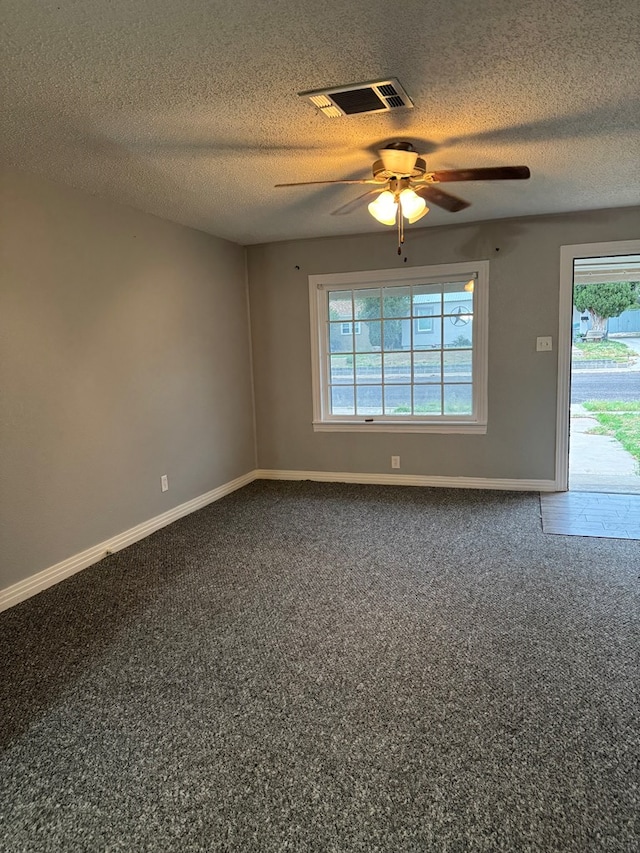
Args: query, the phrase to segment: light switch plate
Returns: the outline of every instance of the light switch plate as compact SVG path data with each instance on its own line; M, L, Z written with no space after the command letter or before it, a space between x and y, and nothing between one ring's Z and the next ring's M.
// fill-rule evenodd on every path
M544 336L542 337L537 337L536 350L540 352L543 351L552 351L552 336Z

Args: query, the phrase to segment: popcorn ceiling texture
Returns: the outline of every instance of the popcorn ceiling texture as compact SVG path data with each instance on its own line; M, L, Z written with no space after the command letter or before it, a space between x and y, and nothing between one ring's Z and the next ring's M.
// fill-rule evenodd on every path
M473 203L469 210L453 215L435 208L420 226L638 204L640 173L638 72L640 17L636 0L517 0L499 0L475 6L464 0L437 0L390 5L382 0L275 2L174 0L5 0L2 74L3 126L0 155L4 162L242 243L373 230L366 207L349 216L331 217L329 213L358 194L356 187L342 186L273 189L274 183L367 176L378 145L392 138L414 140L433 169L524 163L532 168L532 181L464 185L459 194ZM397 75L418 108L389 115L328 120L297 96L298 91Z

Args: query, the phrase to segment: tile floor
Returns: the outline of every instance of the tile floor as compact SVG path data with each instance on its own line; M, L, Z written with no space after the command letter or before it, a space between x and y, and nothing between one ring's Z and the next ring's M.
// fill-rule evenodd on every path
M640 540L640 494L617 494L569 491L558 493L540 493L543 533L552 534Z

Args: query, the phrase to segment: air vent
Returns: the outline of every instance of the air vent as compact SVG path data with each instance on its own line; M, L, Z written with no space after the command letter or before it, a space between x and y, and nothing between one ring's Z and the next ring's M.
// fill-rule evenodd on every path
M379 113L402 108L413 108L413 103L397 79L392 79L367 83L363 83L320 90L299 93L300 97L307 99L326 116L333 117Z

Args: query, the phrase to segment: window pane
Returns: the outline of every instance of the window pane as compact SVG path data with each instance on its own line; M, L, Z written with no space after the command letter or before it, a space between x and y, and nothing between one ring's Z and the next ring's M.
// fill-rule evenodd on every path
M434 316L428 312L430 311L429 306L419 306L417 309L417 314L414 323L414 340L419 335L431 334L434 330L435 324ZM439 322L439 317L437 319Z
M360 321L360 327L361 329L360 334L355 337L355 347L357 352L368 352L380 349L381 321Z
M354 402L354 390L353 386L334 386L330 389L331 393L331 413L334 415L355 415Z
M415 321L414 338L418 335L427 334L432 333L434 328L434 322L433 318L424 316L419 318Z
M381 293L379 288L373 289L354 290L355 315L356 319L376 319L381 318Z
M421 414L438 415L442 415L441 404L441 385L416 385L414 388L414 413L417 415Z
M353 351L353 334L342 334L342 322L331 322L329 325L329 352L346 352Z
M445 414L458 415L470 415L472 412L472 386L470 385L444 385L444 410Z
M382 386L365 385L356 388L357 413L360 415L378 415L382 414Z
M411 348L411 330L410 326L411 320L394 319L383 321L383 349L386 351L394 351Z
M383 313L384 317L409 317L411 313L411 288L407 286L397 287L383 288Z
M473 321L471 315L465 314L459 314L444 318L444 348L463 348L472 346L472 337Z
M353 319L352 306L352 291L333 291L328 294L329 320L341 320L348 321Z
M419 315L413 320L414 328L414 333L413 342L414 348L425 348L429 347L440 346L442 316L435 317L427 313L430 310L428 306L418 306Z
M443 313L448 316L467 318L473 316L473 309L472 300L465 300L461 298L445 303L444 311Z
M421 285L413 287L413 310L414 316L418 316L422 313L420 309L425 307L429 309L427 313L434 315L442 313L442 284L433 284L431 285Z
M430 332L418 331L417 326L420 321L416 319L413 320L414 326L414 341L413 345L415 350L440 348L441 344L442 328L442 316L437 316L432 319L430 317L432 327Z
M369 384L381 382L382 356L379 354L374 354L369 353L356 356L356 384L364 383Z
M437 382L441 381L441 354L439 350L437 351L423 351L414 353L413 360L413 382Z
M410 385L392 385L390 386L385 386L384 393L385 415L412 415L412 398Z
M384 359L384 383L406 383L411 381L411 352L399 353L385 354Z
M443 352L443 378L444 382L471 382L472 378L472 354L471 350L459 350L461 351Z
M454 282L447 282L443 284L445 306L462 301L463 302L467 301L471 302L473 298L473 288L466 290L465 287L469 280L465 279ZM445 311L449 310L445 307Z
M354 384L353 355L338 355L336 356L330 356L330 382L332 385L339 384Z
M451 315L455 317L469 317L473 315L473 295L468 293L462 294L449 294L445 293L444 298L444 309L443 313L446 315Z

